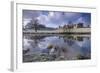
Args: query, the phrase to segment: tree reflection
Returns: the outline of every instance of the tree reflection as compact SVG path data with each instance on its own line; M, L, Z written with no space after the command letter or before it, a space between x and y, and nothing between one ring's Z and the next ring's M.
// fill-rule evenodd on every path
M27 62L32 61L30 62L43 61L54 61L65 60L69 60L84 59L89 59L91 54L90 55L89 49L90 51L90 47L86 47L86 45L90 46L90 42L87 42L89 44L86 44L86 40L87 41L91 41L89 40L90 38L85 37L85 40L82 34L82 36L77 35L79 36L75 35L76 36L68 35L64 35L58 34L60 35L56 34L58 35L46 35L42 34L44 35L40 34L42 35L38 34L27 34L29 35L24 35L24 38L28 39L29 41L28 43L32 46L28 46L30 47L35 50L36 50L34 54L34 52L33 51L31 55L26 54L28 55L26 57L24 54L24 62L27 61ZM38 54L36 51L40 51L39 50L41 51ZM29 51L27 50L25 51L23 52L25 52Z

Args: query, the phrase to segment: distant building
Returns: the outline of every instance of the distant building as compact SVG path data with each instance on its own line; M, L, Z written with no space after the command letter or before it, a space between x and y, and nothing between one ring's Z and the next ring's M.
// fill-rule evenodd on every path
M83 26L84 28L83 23L78 23L77 26L77 28L83 28Z
M74 28L83 28L84 26L84 24L82 23L77 23L79 24L74 24Z
M73 28L75 26L73 24L67 25L66 24L62 27L64 28L68 29L66 28L70 29L68 28Z
M70 24L66 25L66 23L63 27L63 29L67 29L76 28L83 28L84 26L84 24L83 23L80 23L76 24ZM88 25L88 27L89 27L89 26Z

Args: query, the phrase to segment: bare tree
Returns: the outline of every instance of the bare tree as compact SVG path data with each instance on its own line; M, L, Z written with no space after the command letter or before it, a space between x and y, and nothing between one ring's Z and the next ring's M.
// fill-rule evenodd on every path
M38 20L36 19L32 19L32 24L34 28L35 32L37 32L37 27L38 29L37 25L38 27Z

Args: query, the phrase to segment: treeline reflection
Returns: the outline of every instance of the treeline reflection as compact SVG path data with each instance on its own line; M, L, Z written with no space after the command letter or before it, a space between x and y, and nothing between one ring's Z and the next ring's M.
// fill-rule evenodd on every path
M30 62L45 61L54 61L65 60L69 60L90 59L91 57L91 38L90 40L91 36L89 35L68 35L56 34L52 35L51 33L51 35L45 34L46 35L42 34L41 35L37 34L36 35L34 34L24 34L23 37L23 62Z

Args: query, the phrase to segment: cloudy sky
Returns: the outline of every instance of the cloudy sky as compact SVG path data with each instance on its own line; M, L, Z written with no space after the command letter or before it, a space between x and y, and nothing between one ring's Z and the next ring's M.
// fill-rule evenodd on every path
M39 23L44 25L48 27L56 27L54 28L65 25L66 23L66 26L69 22L70 21L74 24L76 24L80 22L84 23L84 25L91 25L91 14L89 13L84 13L70 12L63 12L49 11L43 11L29 10L23 10L23 24L24 26L28 23L33 19L37 19L39 22Z

